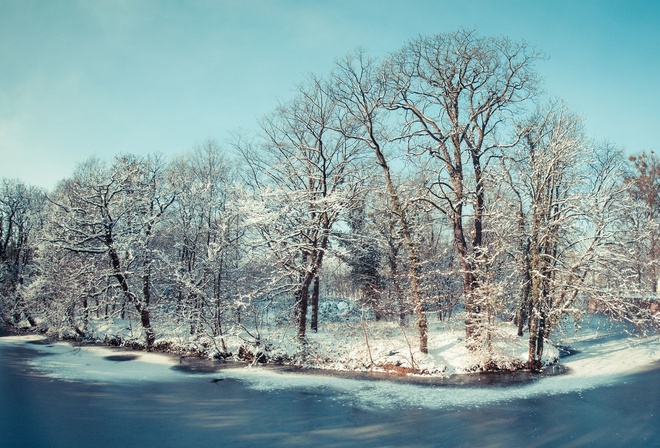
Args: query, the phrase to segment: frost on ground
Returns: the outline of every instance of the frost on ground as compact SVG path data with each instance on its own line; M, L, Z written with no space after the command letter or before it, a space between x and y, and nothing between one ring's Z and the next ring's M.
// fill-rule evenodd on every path
M402 407L434 409L452 407L476 407L538 396L570 393L612 385L624 379L626 375L634 373L660 360L660 338L656 336L644 338L623 338L602 343L575 341L576 345L585 351L567 358L566 365L569 369L568 374L544 377L526 384L507 387L481 387L475 386L455 387L419 385L384 381L362 381L339 379L331 379L318 375L282 373L262 368L227 371L225 375L241 379L251 387L260 390L273 390L304 387L319 390L328 388L343 395L345 399L366 408L398 408Z

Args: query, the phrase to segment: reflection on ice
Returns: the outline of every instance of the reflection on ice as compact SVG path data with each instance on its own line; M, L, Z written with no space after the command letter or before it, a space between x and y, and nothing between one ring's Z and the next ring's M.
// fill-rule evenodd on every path
M570 372L564 375L545 377L525 385L502 387L470 387L417 385L397 382L347 379L303 373L284 373L264 368L242 368L224 369L221 373L193 374L171 369L179 363L178 358L158 354L138 352L119 353L114 349L99 347L74 347L66 343L42 345L30 344L34 337L0 337L0 344L19 344L47 355L34 358L30 366L41 374L65 380L109 383L151 381L159 382L180 380L186 378L204 378L209 381L220 377L236 380L255 390L273 391L292 389L314 393L321 400L333 400L369 409L424 408L476 407L537 396L562 394L614 384L624 375L635 371L660 359L660 337L631 340L624 338L599 343L575 342L581 352L563 360Z

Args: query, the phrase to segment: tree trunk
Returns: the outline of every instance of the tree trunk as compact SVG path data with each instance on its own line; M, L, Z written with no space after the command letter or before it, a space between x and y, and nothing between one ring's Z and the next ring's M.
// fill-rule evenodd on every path
M86 296L83 300L83 329L84 331L88 331L89 327L89 311L88 300Z
M392 180L388 165L379 145L374 145L374 148L378 162L383 171L389 196L392 202L393 214L398 217L408 254L409 262L409 274L411 285L413 300L413 311L417 319L417 325L420 339L419 343L420 351L425 354L428 353L428 331L426 315L419 282L420 272L420 267L418 250L413 240L409 224ZM372 141L377 141L372 136Z
M306 280L299 288L295 296L294 312L296 321L298 326L298 330L297 335L300 342L305 344L306 340L306 322L308 305L309 291L309 284Z
M315 332L319 331L318 330L318 321L319 299L319 291L320 287L319 282L319 277L315 275L313 282L313 286L311 298L311 314L310 329Z
M530 314L529 318L529 323L530 331L529 336L528 353L527 368L534 370L537 370L539 366L536 359L537 346L538 334L538 318L537 314L534 309L531 316Z
M542 314L539 320L538 335L536 346L536 360L538 364L538 368L540 368L543 354L544 346L544 341L546 330L546 325L545 318Z
M390 238L389 244L390 252L388 257L388 261L392 278L392 285L394 290L399 313L399 323L402 327L406 325L406 320L407 310L404 296L398 277L399 275L397 259L398 247L397 249ZM392 225L390 225L390 232L393 233Z
M530 317L530 332L528 350L528 355L527 368L534 370L539 370L542 366L542 359L544 348L544 344L546 329L545 317L539 311L535 309Z
M518 331L517 332L517 336L523 336L524 328L525 323L529 317L530 298L531 286L531 268L529 262L529 245L527 245L527 249L523 252L523 283L521 287L521 295L516 318Z
M655 230L651 225L650 251L650 274L651 292L655 295L657 292L658 287L657 268L657 244L655 236Z
M472 342L476 334L475 330L478 325L477 312L478 310L475 305L473 292L476 286L476 279L474 273L474 266L469 260L467 243L462 222L462 206L456 206L455 216L451 217L451 221L454 235L454 246L458 253L461 266L463 282L463 292L465 308L465 321L466 343Z
M130 290L127 279L123 274L121 270L121 262L112 241L109 241L107 245L108 249L108 254L110 258L113 269L113 275L118 282L126 300L133 304L140 317L141 324L145 332L146 348L150 352L155 341L155 335L150 322L150 314L148 308L144 307L137 298Z
M68 308L67 312L68 316L69 323L78 336L82 337L86 336L85 335L84 331L80 328L76 321L75 314L75 303L72 303Z
M150 313L148 309L144 308L140 310L141 323L145 333L146 343L146 347L147 351L152 351L155 340L155 334L151 326L150 319Z
M472 339L475 343L484 341L475 341L476 333L481 323L482 304L485 297L475 297L474 294L483 279L478 278L483 275L482 270L486 265L485 261L486 253L483 246L483 217L485 210L485 194L483 182L483 175L478 149L473 148L470 150L476 188L472 224L472 262L466 259L464 265L470 270L466 279L468 288L465 292L466 300L466 341ZM463 242L465 244L463 225L461 217L458 221ZM457 179L462 185L463 179L462 175ZM455 142L456 147L460 149L460 144ZM467 246L464 253L467 257ZM462 213L462 205L458 210ZM461 195L458 200L462 200Z

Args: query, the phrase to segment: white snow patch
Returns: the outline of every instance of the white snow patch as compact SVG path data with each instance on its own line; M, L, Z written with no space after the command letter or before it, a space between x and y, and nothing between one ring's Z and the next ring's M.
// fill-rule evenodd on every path
M0 343L9 344L20 345L26 342L36 341L40 341L44 340L44 336L34 335L16 335L12 336L6 336L0 337Z
M30 361L30 367L45 376L71 381L83 381L107 383L137 381L159 381L176 379L182 375L170 368L177 363L172 357L165 355L133 351L121 351L109 348L96 346L85 346L77 347L65 342L57 342L50 344L34 344L31 342L45 340L38 336L11 336L0 338L0 344L8 344L19 345L34 350L47 356L36 357ZM114 361L105 358L111 356L135 356L135 359L128 361Z
M589 344L586 350L568 358L562 363L572 371L572 376L591 377L602 377L632 373L660 359L660 335L643 338L624 338ZM580 341L575 339L576 345L580 347Z
M493 340L491 350L469 351L464 342L465 335L464 322L458 318L450 321L438 322L430 322L428 340L429 354L424 354L419 349L418 337L413 327L402 327L393 322L372 322L368 324L342 323L325 324L317 333L308 333L308 352L300 364L305 367L323 368L352 371L383 370L382 366L392 365L414 369L429 374L450 374L472 372L477 370L489 360L494 361L503 369L508 369L517 364L523 364L527 361L528 339L515 336L517 328L511 324L501 323L498 337ZM288 353L295 353L297 341L292 337L287 345L285 338L279 337L276 344ZM544 361L548 363L554 363L559 357L558 350L548 343L545 348Z

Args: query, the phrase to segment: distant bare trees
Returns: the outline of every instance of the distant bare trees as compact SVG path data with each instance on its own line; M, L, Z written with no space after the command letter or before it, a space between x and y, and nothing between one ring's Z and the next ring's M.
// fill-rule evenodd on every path
M412 295L419 328L421 351L426 352L426 334L425 299L422 295L420 257L403 202L394 184L390 166L383 148L393 142L406 142L410 159L426 171L428 194L418 199L430 204L447 217L453 230L453 244L461 264L466 312L466 333L468 340L478 340L480 304L475 292L479 287L481 266L487 264L484 237L488 164L491 157L516 144L519 137L511 132L516 112L524 102L535 94L538 80L532 66L539 56L524 44L502 39L483 38L470 31L462 31L419 38L410 42L380 65L376 65L361 52L340 62L333 84L346 113L344 123L349 123L360 132L352 136L374 151L377 163L382 169L389 195L393 214L397 217L407 247Z
M428 327L424 299L420 283L421 267L419 248L413 232L407 204L400 188L396 183L386 152L392 137L389 131L385 103L388 89L383 70L363 53L359 52L337 63L337 70L333 79L333 94L342 106L342 131L345 136L363 146L373 154L376 164L380 168L387 192L388 204L400 232L407 252L408 276L412 298L413 313L416 317L419 336L419 345L421 353L428 353ZM394 266L390 259L390 268Z
M630 198L636 206L628 213L627 217L632 228L639 236L635 245L638 254L643 256L638 257L636 272L637 281L640 287L654 293L658 292L658 265L660 257L660 228L657 221L660 216L660 162L654 151L644 152L638 155L630 156L631 168L625 177L625 182L629 189Z
M18 323L23 316L30 320L32 325L35 325L34 319L26 306L22 291L29 281L34 272L38 236L41 230L44 197L43 192L36 188L28 186L17 180L10 180L4 179L0 185L0 317L13 323Z
M239 242L243 232L235 191L235 170L217 142L208 139L172 162L167 180L177 190L177 197L167 222L168 229L165 233L166 239L171 245L168 259L175 282L175 295L177 315L189 325L191 335L206 333L214 337L219 337L223 352L227 351L224 339L227 314L235 310L234 302L237 297L237 268L240 258Z

